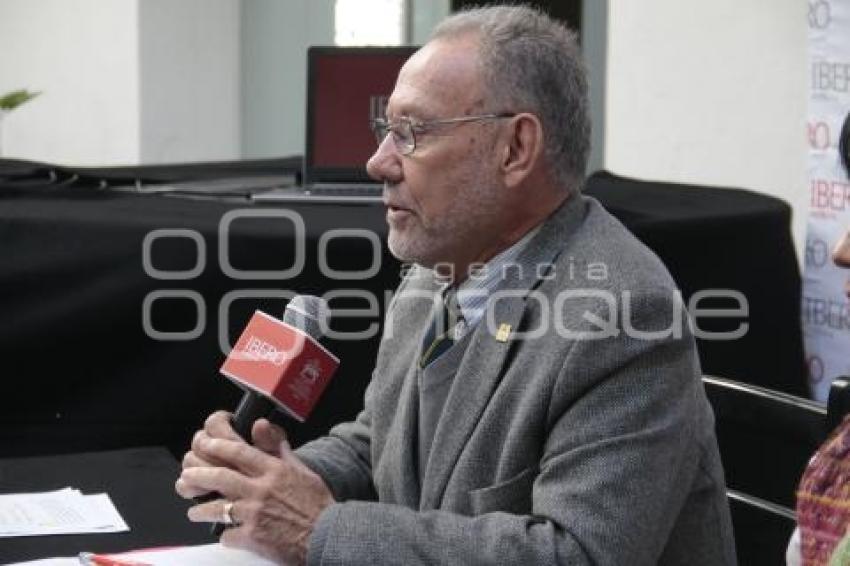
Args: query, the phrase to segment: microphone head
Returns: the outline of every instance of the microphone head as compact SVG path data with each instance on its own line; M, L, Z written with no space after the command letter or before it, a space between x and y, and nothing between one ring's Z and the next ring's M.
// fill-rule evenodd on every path
M285 309L283 322L304 332L316 341L320 340L329 326L331 310L327 302L322 298L311 295L296 295L290 300Z

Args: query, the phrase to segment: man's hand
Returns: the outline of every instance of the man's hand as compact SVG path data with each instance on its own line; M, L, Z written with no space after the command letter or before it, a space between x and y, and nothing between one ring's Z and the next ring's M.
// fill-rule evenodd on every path
M176 484L177 493L188 499L212 491L222 494L222 499L194 506L189 511L189 518L194 521L211 522L223 521L225 503L232 502L230 515L237 524L226 530L221 539L224 545L249 549L272 559L294 564L304 564L313 526L322 510L335 501L322 479L308 468L293 454L282 430L263 419L256 422L251 433L256 446L250 446L237 436L229 425L227 413L221 412L211 416L193 439L191 451L184 457L182 473Z
M198 431L193 437L191 450L184 455L182 463L183 470L194 467L205 467L226 466L226 463L218 461L206 461L200 452L199 443L202 439L219 438L242 442L242 438L235 432L230 423L231 413L221 410L212 414L206 419L203 429ZM279 427L264 419L257 419L252 428L252 439L255 447L271 455L281 457L281 444L287 440L285 432ZM198 492L184 497L196 497L204 494L204 492Z

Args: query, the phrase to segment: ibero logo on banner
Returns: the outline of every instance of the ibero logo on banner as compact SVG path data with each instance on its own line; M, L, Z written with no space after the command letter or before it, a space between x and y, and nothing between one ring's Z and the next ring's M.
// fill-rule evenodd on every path
M850 110L850 0L809 0L808 18L809 38L808 172L810 200L803 284L802 319L812 397L822 401L826 399L831 381L836 377L850 375L850 306L843 290L848 273L836 267L831 260L831 250L850 225L850 182L840 164L837 148L839 134L844 118Z

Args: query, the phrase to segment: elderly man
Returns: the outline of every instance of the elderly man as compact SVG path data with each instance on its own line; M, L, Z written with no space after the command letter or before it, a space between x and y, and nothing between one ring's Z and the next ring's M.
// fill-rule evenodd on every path
M278 560L314 564L733 564L735 560L722 471L695 350L673 282L657 258L593 200L581 195L589 138L586 80L573 34L540 13L521 7L498 7L462 12L441 23L431 40L404 65L388 103L386 120L375 121L379 147L367 165L371 176L384 181L390 249L399 259L414 263L390 306L373 376L359 417L293 452L278 429L263 420L254 425L252 447L236 438L223 412L210 417L186 457L177 489L185 498L216 490L224 498L191 508L192 520L215 521L227 515L236 523L221 537L224 544L246 547Z

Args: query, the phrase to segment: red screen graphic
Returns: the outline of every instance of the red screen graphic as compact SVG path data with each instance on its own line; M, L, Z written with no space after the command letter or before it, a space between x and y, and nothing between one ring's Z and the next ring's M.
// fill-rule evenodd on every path
M376 142L370 128L370 111L376 97L388 98L394 87L398 72L410 54L337 54L318 57L315 63L313 93L315 103L313 107L313 167L363 167L376 148Z

